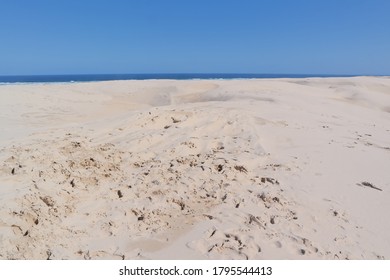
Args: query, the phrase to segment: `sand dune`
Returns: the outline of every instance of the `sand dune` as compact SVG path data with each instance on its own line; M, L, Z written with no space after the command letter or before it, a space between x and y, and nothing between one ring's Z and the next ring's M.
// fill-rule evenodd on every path
M388 220L390 192L390 79L375 77L352 78L188 81L162 80L33 85L0 85L1 132L0 146L0 259L304 259L390 259L390 224Z

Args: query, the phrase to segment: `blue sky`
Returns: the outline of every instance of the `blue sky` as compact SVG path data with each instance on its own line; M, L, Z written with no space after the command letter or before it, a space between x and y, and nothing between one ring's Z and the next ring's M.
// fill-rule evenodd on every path
M127 73L262 73L390 75L390 0L384 0L98 0L0 0L0 75Z

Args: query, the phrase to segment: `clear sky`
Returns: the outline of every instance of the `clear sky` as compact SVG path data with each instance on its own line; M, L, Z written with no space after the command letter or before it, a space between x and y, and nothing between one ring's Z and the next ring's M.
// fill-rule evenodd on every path
M390 0L0 0L0 75L128 73L251 73L338 74L390 75Z

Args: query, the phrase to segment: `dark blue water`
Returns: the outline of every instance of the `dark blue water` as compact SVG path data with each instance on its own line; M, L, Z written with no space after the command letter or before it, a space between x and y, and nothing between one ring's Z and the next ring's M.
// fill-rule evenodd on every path
M66 75L43 75L21 76L0 76L0 84L19 83L51 83L84 82L101 81L124 80L137 80L160 79L173 79L180 80L203 79L243 79L266 78L297 78L320 77L349 77L345 75L323 75L301 74L217 74L212 74L102 74Z

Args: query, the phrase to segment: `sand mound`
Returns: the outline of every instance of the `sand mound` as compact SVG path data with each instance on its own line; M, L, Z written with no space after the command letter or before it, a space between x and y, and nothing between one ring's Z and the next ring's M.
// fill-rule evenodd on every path
M370 129L358 120L356 101L340 102L340 92L325 86L327 81L281 81L238 81L213 83L198 81L185 82L163 81L136 82L127 90L125 82L109 83L110 87L93 85L75 86L86 101L85 93L94 98L90 91L100 87L103 102L90 107L86 117L82 111L71 116L49 121L42 117L44 121L35 127L35 133L12 143L5 141L0 151L0 177L2 182L0 212L0 259L85 259L180 258L245 259L281 258L338 259L374 259L388 257L384 217L380 213L386 206L389 184L386 168L368 169L374 160L384 163L389 144L385 136L390 132L383 129L389 114L371 107L364 107L378 123ZM20 115L8 116L16 121L19 116L34 123L39 117L23 107ZM370 79L372 89L380 89L371 102L383 97L383 88ZM349 84L328 81L332 87L353 86ZM65 107L76 101L63 95ZM140 103L138 110L125 109ZM127 100L115 108L118 100ZM84 123L71 123L85 118ZM355 85L355 79L347 80ZM310 94L315 89L318 95ZM366 207L360 207L365 200ZM102 112L105 105L108 111Z

